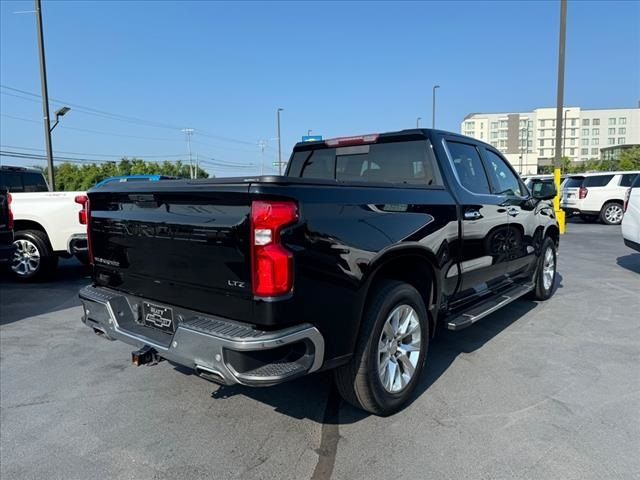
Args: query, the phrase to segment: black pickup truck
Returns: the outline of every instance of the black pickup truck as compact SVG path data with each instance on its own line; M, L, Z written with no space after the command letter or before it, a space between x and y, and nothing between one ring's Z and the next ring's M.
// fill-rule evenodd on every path
M93 266L93 284L81 290L84 323L106 338L121 340L142 348L133 355L136 364L157 356L193 369L201 377L223 384L272 385L319 370L334 369L337 387L347 401L374 414L387 415L399 410L411 396L427 358L428 345L438 328L463 329L526 293L542 301L553 295L559 230L549 199L556 194L552 184L534 184L531 193L497 150L480 141L444 131L418 129L296 144L284 176L112 184L88 192L88 233Z

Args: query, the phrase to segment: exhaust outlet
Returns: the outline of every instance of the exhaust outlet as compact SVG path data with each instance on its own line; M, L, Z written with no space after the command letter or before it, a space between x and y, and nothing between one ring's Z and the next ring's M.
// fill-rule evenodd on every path
M207 367L200 366L196 366L194 370L197 375L202 378L217 384L227 385L227 383L222 375L218 372Z

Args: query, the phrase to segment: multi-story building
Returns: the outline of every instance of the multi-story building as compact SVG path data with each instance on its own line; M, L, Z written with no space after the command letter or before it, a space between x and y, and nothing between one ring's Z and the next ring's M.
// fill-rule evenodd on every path
M555 154L556 108L539 108L529 112L505 113L475 113L467 115L461 124L461 133L484 141L499 149L521 174L534 174L538 172L539 167L552 165ZM562 155L575 162L581 162L594 158L600 158L600 148L616 145L640 144L640 108L614 109L582 109L578 107L567 107L563 109Z

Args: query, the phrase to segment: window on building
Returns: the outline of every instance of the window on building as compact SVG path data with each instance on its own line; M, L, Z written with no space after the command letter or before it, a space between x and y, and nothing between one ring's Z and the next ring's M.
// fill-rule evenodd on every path
M555 147L555 139L551 139L551 146L554 147Z
M611 125L616 125L616 118L608 118L608 124Z
M497 148L498 147L498 143L497 141L495 142L491 142L491 145Z
M622 145L626 143L626 138L624 137L618 137L617 141L618 145Z
M508 128L508 121L506 120L500 120L500 128Z
M491 129L494 130L498 129L498 122L491 122Z
M528 140L527 144L528 148L532 148L533 146L533 142L532 140Z
M599 149L597 148L592 148L591 150L591 154L597 156L599 153Z
M574 118L573 118L569 121L571 121L571 126L576 126L577 120Z
M571 146L575 145L576 140L575 138L571 138L570 141L570 145L573 145Z
M544 136L545 131L543 130L539 130L539 135L540 137L544 137L545 135Z
M467 121L466 123L465 121L465 128L470 129L474 129L475 127L475 122L471 121Z
M590 120L588 119L583 119L582 121L582 125L585 126L589 126L590 124Z
M571 129L571 136L575 137L576 135L577 129Z
M544 149L540 149L539 152L539 157L544 157Z
M592 131L592 135L594 136L599 135L599 128L593 128Z
M493 131L492 133L491 131L491 135L490 133L492 139L497 139L498 137L498 133L497 131Z
M540 128L544 128L545 126L545 120L539 120L539 126Z
M584 136L588 136L589 134L589 129L587 128L583 129L582 130L582 135Z
M594 145L599 145L599 140L598 138L594 138L592 139L591 140L591 144Z
M619 120L619 125L626 125L626 117L620 117Z
M615 133L615 128L609 128L608 130L608 134L610 135L614 135Z
M552 127L555 128L556 122L555 118L554 120L550 121L552 122Z
M615 138L608 138L608 145L614 145L615 143Z
M500 143L500 148L506 148L507 145L507 141L505 140L500 140L499 145Z
M507 130L501 130L500 133L500 138L507 138L507 132L508 134Z
M588 155L589 149L587 148L582 148L581 151L581 155Z
M540 147L544 147L544 139L540 139L539 141L539 145Z
M592 125L595 126L599 126L600 124L600 119L596 118L595 117L592 121Z
M571 156L575 156L575 148L571 148L569 149L570 153Z
M626 134L626 129L625 127L622 127L618 128L618 134Z
M584 146L588 146L589 144L589 139L587 138L582 138L581 141L581 145Z

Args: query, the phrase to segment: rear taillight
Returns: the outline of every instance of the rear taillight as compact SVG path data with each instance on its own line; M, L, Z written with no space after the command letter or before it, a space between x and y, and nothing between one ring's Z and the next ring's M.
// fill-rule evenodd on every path
M7 226L9 230L13 230L14 226L14 218L11 205L12 203L12 197L10 193L7 193L7 205L8 213Z
M251 208L252 288L255 296L270 297L282 295L290 292L293 286L293 255L280 244L280 232L286 226L294 222L298 217L297 207L295 203L282 201L253 201Z
M87 226L87 243L89 263L93 265L93 255L91 241L90 220L91 216L90 211L90 203L89 199L87 195L79 195L75 197L75 202L79 204L83 207L78 213L79 223Z
M79 204L83 207L78 213L79 223L83 225L87 225L87 217L88 197L85 195L79 195L75 197L75 202Z
M579 189L579 199L585 199L588 193L588 189L585 187L581 186Z
M626 192L624 202L623 211L626 212L627 210L632 189L630 187Z

